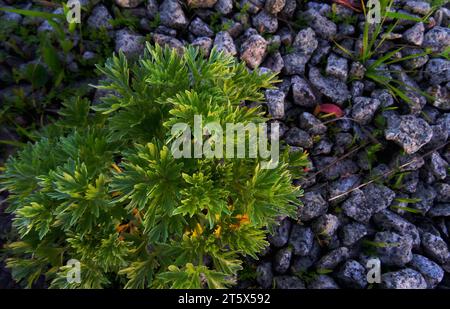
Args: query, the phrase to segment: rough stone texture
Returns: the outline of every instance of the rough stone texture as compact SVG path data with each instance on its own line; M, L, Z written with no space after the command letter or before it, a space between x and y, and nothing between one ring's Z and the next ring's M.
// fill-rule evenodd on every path
M300 225L296 224L292 226L291 234L289 239L289 243L293 248L293 253L296 255L304 256L308 255L312 248L314 239L314 234L310 228L303 227Z
M325 214L328 208L328 204L327 203L319 192L316 192L306 192L301 199L304 205L300 207L298 211L298 220L306 222Z
M289 131L285 133L284 139L288 145L296 146L306 148L308 149L312 147L313 143L311 136L306 132L296 127L292 127L294 128L289 129Z
M303 75L305 72L305 66L308 61L310 58L310 56L305 54L304 53L295 51L296 52L289 53L283 56L284 67L283 72L284 74L289 75Z
M330 276L324 275L318 275L312 282L307 285L308 289L339 289L339 287L335 281Z
M277 273L282 274L286 273L290 266L293 251L292 248L288 247L286 248L281 249L275 254L274 261L274 269Z
M264 10L261 10L257 15L252 18L252 22L253 26L257 29L259 33L274 33L277 31L278 27L278 20L275 16L270 14Z
M426 289L427 285L426 281L420 273L410 268L406 268L396 272L391 272L383 274L381 278L381 287L387 289Z
M117 52L122 51L126 56L130 57L134 57L138 56L143 52L144 48L144 37L126 29L123 29L116 32L115 41L116 39L115 50Z
M416 152L432 139L433 132L430 126L423 119L410 115L404 115L402 116L389 118L387 128L385 131L385 137L387 140L391 140L402 146L404 150L408 155Z
M311 67L309 73L309 79L314 86L324 95L332 99L335 103L342 104L350 98L350 93L348 89L346 84L342 81L334 77L325 77L321 75L319 69L315 68L316 67Z
M449 252L448 247L445 241L441 237L434 235L430 233L424 233L422 236L422 246L426 255L435 261L441 264L445 263L449 257Z
M325 39L330 39L332 38L336 35L337 31L337 25L313 9L311 9L307 11L306 10L305 15L306 19L308 20L309 26L313 28L318 35Z
M375 236L374 241L376 244L376 248L378 256L382 263L383 264L391 266L403 266L411 261L412 257L412 252L411 252L413 244L411 237L407 236L402 236L396 233L390 232L378 232Z
M275 288L278 289L305 289L305 285L303 281L297 277L295 276L277 276L274 278Z
M282 11L286 3L286 1L284 0L266 0L265 3L265 7L268 12L275 15L276 14Z
M374 116L378 108L382 103L377 99L362 97L354 97L354 103L352 109L352 118L358 122L363 125L370 123Z
M263 61L267 51L268 44L266 40L261 36L257 34L252 35L242 44L240 54L240 59L246 62L248 66L252 69L257 68Z
M177 0L164 0L160 6L160 20L163 25L176 29L184 29L188 24L188 20L184 13L184 12L180 4Z
M268 236L268 239L270 243L274 246L279 248L285 245L288 241L291 227L291 223L289 219L284 219L280 224L277 228L276 228L274 233Z
M115 3L119 6L125 8L134 8L138 6L139 4L143 2L143 0L115 0Z
M264 262L257 267L256 272L256 280L259 285L263 288L270 288L272 285L273 275L272 268L272 264L269 262Z
M109 30L113 29L113 27L111 23L112 17L107 8L103 5L97 5L92 11L87 21L87 23L90 28L97 29L105 28L105 29Z
M312 107L316 105L317 98L310 86L308 82L304 79L298 76L293 76L291 81L292 83L292 93L295 104L301 106L308 107Z
M367 286L366 270L364 266L363 266L358 262L354 260L348 260L340 269L337 274L337 278L340 283L346 287L350 288L354 288L361 289Z
M416 254L413 254L413 258L409 264L411 268L421 273L425 280L428 288L433 288L437 286L442 280L444 276L444 270L437 264L424 256Z
M314 135L319 135L323 134L327 131L327 127L318 119L313 115L307 112L305 112L300 114L299 119L299 127L304 130L306 130L309 134Z
M312 55L317 48L318 46L318 40L317 40L315 32L310 28L306 28L299 31L295 38L293 43L293 47L299 52L303 53L307 55Z
M356 222L345 225L342 229L341 232L341 237L343 245L349 247L353 245L361 239L366 235L367 235L367 229L365 225L357 222Z
M425 29L424 24L421 22L413 26L403 33L403 39L407 42L415 45L420 46L423 44L424 38L424 33Z
M347 80L348 76L348 60L344 58L340 57L333 53L332 52L328 58L326 69L326 74L329 76L333 76L345 82Z
M237 52L236 47L232 38L229 33L225 31L220 31L222 32L217 33L215 38L214 41L214 45L219 52L222 51L225 53L233 56L237 54Z
M428 47L432 49L433 51L438 53L443 52L446 47L450 46L450 30L449 28L439 27L435 27L425 33L423 44L424 47Z
M332 251L325 255L318 261L316 265L317 269L324 270L332 270L349 257L349 252L348 248L344 247L340 247Z
M189 31L193 34L197 36L204 37L211 37L215 34L214 33L208 24L198 17L197 17L192 20L192 21L189 26Z
M427 64L425 68L425 75L429 80L432 85L437 85L446 82L450 82L450 61L445 59L439 58L434 58L436 59L431 59Z
M187 0L187 4L192 8L211 8L216 4L217 0Z
M385 231L393 231L398 233L401 235L406 235L411 237L415 246L420 246L420 236L418 231L416 227L411 223L400 216L388 210L383 210L373 215L373 220L379 229Z

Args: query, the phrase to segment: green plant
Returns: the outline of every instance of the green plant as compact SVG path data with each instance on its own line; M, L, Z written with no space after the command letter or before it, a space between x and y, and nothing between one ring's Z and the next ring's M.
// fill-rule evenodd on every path
M173 124L183 122L192 125L195 114L219 123L260 123L266 121L258 107L244 107L242 101L261 102L264 98L261 89L273 87L274 75L248 71L246 65L214 50L206 60L198 50L188 47L182 57L172 50L147 45L144 56L136 63L130 65L122 53L110 59L99 69L107 79L97 88L114 91L91 113L89 100L77 98L65 103L60 120L42 130L36 143L27 145L16 158L10 158L1 177L2 186L10 192L8 211L15 214L14 225L21 239L9 245L11 257L6 261L14 277L30 286L41 275L45 275L52 288L96 288L112 286L131 288L160 287L183 288L220 288L232 285L241 266L240 255L255 257L267 244L265 233L273 229L280 215L295 216L301 190L292 185L292 180L303 176L303 168L308 164L305 152L284 150L276 169L260 169L261 158L187 158L175 159L169 149L170 133ZM81 283L68 283L65 276L72 268L65 263L71 258L81 262ZM227 140L224 146L236 140Z
M354 53L338 43L334 42L340 50L365 66L365 77L385 87L395 98L399 98L408 103L412 103L411 99L407 94L408 91L419 93L427 98L431 97L426 93L389 76L389 74L394 72L387 67L394 64L401 63L407 60L428 55L432 52L428 50L406 56L396 57L405 47L405 46L390 48L384 55L380 54L380 50L386 41L387 37L395 30L400 20L407 20L419 22L427 22L428 18L432 14L433 10L427 15L421 18L417 18L406 14L393 11L394 0L380 0L380 22L376 23L369 22L368 15L369 13L363 1L361 1L363 13L366 17L363 29L361 44L361 48Z

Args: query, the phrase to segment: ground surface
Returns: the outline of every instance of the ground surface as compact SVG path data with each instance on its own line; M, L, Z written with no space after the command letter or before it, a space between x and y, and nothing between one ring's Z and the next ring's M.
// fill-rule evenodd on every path
M373 257L380 258L382 270L382 288L450 288L449 232L450 226L450 182L447 176L450 151L447 143L450 126L450 62L445 54L450 44L450 11L444 1L414 1L395 1L396 11L414 18L402 20L383 41L373 58L362 62L358 57L361 53L364 16L347 7L330 2L285 0L195 0L185 1L127 0L105 1L83 0L81 28L49 43L37 38L38 33L51 39L55 32L48 22L38 17L25 17L12 13L0 13L0 121L0 140L25 142L32 138L31 130L51 120L62 100L74 93L97 100L102 94L86 86L97 79L92 66L114 51L123 50L130 58L141 54L145 40L181 49L190 42L207 52L214 46L245 61L250 69L257 68L278 72L282 81L278 89L266 92L268 113L281 124L283 137L287 144L310 151L311 166L307 179L301 182L305 192L298 221L284 219L276 233L270 237L271 246L258 262L249 261L246 271L241 274L240 287L315 288L368 288L366 262ZM385 64L377 69L389 80L395 80L404 97L367 78L366 70L374 60L399 47L403 48L390 56L392 60L416 54L408 60ZM33 5L27 1L0 0L0 6L61 12L50 4ZM4 203L0 208L0 247L9 233L11 217L4 214ZM0 288L15 286L2 262L0 268ZM1 143L1 163L14 151L14 145ZM48 54L59 59L57 65L48 61ZM332 111L340 117L320 117ZM317 110L317 106L325 103L334 104ZM71 42L70 49L63 51L66 41ZM428 15L422 22L416 20Z

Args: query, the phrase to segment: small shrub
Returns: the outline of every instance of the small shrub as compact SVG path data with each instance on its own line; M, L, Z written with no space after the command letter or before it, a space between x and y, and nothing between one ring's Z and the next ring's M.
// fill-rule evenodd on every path
M256 257L268 244L264 236L277 224L277 216L295 216L300 189L292 185L292 180L300 178L307 163L305 152L285 150L276 169L260 169L261 158L223 159L189 158L175 159L169 149L170 128L173 123L182 122L192 124L194 115L202 115L203 119L225 123L260 123L266 121L259 107L246 107L242 102L263 102L262 89L273 87L274 75L249 72L244 64L213 50L208 58L203 58L196 49L188 48L181 57L171 50L147 46L144 56L136 64L129 64L123 54L111 58L99 70L106 76L99 88L112 91L92 113L88 100L76 98L64 104L60 120L44 129L36 143L27 145L15 158L10 158L1 179L3 185L9 192L9 211L15 214L14 224L20 239L9 245L10 255L7 264L15 278L30 286L43 274L53 288L98 288L107 287L144 288L152 287L189 288L220 288L232 285L241 266L240 256ZM77 259L81 266L81 282L68 282L66 276L73 269L65 264L71 259Z

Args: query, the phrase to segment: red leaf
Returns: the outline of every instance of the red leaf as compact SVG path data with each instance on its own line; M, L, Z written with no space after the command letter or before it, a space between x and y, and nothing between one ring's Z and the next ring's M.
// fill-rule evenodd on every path
M321 105L317 105L314 111L314 114L317 115L320 113L331 114L338 118L342 117L344 114L344 113L340 107L334 104L319 104Z
M362 6L361 8L361 4L356 1L350 0L331 0L336 3L344 6L353 10L357 12L361 12Z

